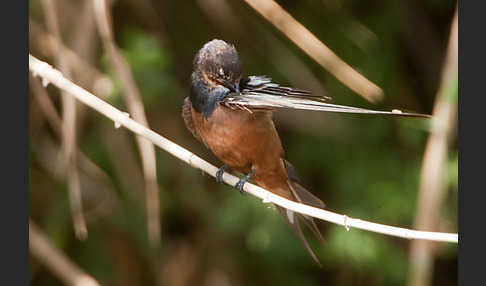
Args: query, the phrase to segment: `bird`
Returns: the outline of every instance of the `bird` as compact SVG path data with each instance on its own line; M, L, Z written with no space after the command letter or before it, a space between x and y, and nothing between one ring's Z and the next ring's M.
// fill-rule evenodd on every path
M197 140L201 141L223 164L216 174L216 181L221 183L224 172L235 171L245 175L234 185L242 194L244 184L252 179L261 187L284 198L318 208L325 208L324 202L305 188L302 184L292 164L286 159L280 138L271 116L276 109L287 108L335 112L375 114L385 114L403 116L428 117L426 115L400 112L400 110L386 111L376 111L328 103L331 98L324 96L316 96L305 90L282 86L272 82L270 77L262 76L243 76L241 62L235 46L219 39L214 39L203 45L194 57L189 96L185 98L182 108L182 116L187 128ZM313 218L276 205L277 210L297 236L315 262L321 265L303 233L301 223L305 225L324 246L325 241Z

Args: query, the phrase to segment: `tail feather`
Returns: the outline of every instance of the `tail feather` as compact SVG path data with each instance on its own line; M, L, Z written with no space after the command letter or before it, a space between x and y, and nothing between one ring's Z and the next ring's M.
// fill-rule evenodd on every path
M325 245L325 241L313 218L308 216L302 215L299 214L299 217L302 217L302 221L304 222L306 226L314 235L320 242L323 245Z
M303 187L297 182L289 180L287 182L291 190L293 195L297 200L299 202L305 204L310 205L317 208L325 208L325 206L324 202L311 193Z
M279 206L276 206L278 210L291 229L296 233L299 239L303 244L306 249L316 263L321 267L323 266L321 264L317 257L312 250L305 237L300 226L300 221L299 217L303 217L300 215L296 215L294 212Z
M316 237L324 246L325 242L313 218L309 216L294 213L293 211L277 206L277 208L284 219L302 242L309 253L319 266L322 266L309 245L303 233L300 225L300 221L303 221L305 225ZM287 184L295 201L319 208L323 208L326 206L322 201L299 184L299 180L293 167L287 160L283 160L288 176Z
M299 184L295 182L288 180L287 182L290 188L293 195L299 202L313 206L319 208L323 208L326 206L323 202L308 191ZM306 215L300 215L304 218L303 220L306 225L320 241L324 245L324 240L313 218Z

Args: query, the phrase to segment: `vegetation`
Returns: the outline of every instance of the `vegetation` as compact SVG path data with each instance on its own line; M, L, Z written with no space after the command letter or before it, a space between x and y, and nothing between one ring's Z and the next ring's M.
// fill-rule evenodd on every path
M114 129L113 122L78 103L77 146L100 170L80 166L80 180L88 232L87 240L77 240L73 229L67 183L59 160L62 142L35 96L36 88L31 82L30 131L30 216L48 236L51 242L81 268L105 285L406 285L409 266L409 241L320 222L326 243L325 248L311 238L311 245L322 262L323 268L317 267L274 208L251 196L242 196L233 188L218 183L163 151L156 148L157 172L160 199L161 245L150 241L147 229L144 179L139 151L134 135L124 128ZM374 109L390 110L395 108L431 114L438 91L455 5L454 1L278 1L281 6L345 61L384 90L384 99L375 105L358 96L314 61L244 2L234 1L120 1L113 2L111 9L115 39L129 65L141 94L150 128L216 165L222 164L189 133L181 117L181 106L189 91L189 78L195 53L208 40L219 38L235 44L242 59L244 74L263 74L282 84L324 93L336 103ZM288 159L295 167L305 186L326 203L328 209L353 217L413 229L425 145L429 134L430 121L422 119L322 113L302 111L283 111L275 114L275 121ZM124 89L101 43L93 18L88 18L92 1L56 1L62 41L100 74L86 74L74 67L72 80L122 110L128 110L123 97ZM446 191L440 210L440 223L434 231L457 232L457 131L453 129L443 172ZM48 30L42 1L30 0L30 53L55 65L56 56L46 35ZM432 285L457 285L457 244L436 244ZM31 285L61 285L60 280L31 255L30 271ZM58 111L62 115L60 92L54 87L48 86L47 90ZM451 101L457 102L457 81L452 85ZM219 3L217 10L208 2Z

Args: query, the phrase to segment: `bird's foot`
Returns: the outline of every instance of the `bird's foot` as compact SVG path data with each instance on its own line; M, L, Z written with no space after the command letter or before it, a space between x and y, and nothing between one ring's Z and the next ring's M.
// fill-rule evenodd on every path
M229 171L230 169L226 164L224 165L220 168L218 170L216 174L216 181L219 183L224 183L222 177L224 173Z
M253 170L251 170L251 172L245 176L243 177L236 183L235 188L237 188L239 190L240 194L244 195L245 193L243 189L245 183L249 181L254 174L256 172Z

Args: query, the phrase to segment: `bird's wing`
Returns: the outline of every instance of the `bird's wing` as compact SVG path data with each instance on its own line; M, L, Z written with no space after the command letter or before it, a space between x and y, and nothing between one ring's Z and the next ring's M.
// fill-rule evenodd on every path
M243 79L240 83L240 93L231 93L223 100L223 104L229 107L236 108L253 110L264 109L275 109L279 108L290 109L297 109L317 111L362 114L375 114L414 117L431 117L430 115L414 113L407 113L397 109L390 111L380 111L334 104L328 102L331 98L322 96L313 96L310 92L303 90L280 86L276 83L272 83L270 78L263 76L251 76Z
M194 123L192 117L192 113L191 108L192 110L192 104L189 98L190 97L186 97L182 108L182 116L184 120L185 124L187 128L192 134L195 138L201 141L201 138L195 128Z
M273 83L269 77L263 76L248 76L250 77L243 78L240 82L240 88L242 93L251 92L256 92L263 95L265 94L270 95L277 95L291 97L305 97L309 98L310 96L313 100L320 101L328 101L332 99L325 96L318 96L312 95L309 91L293 88L281 86L279 84Z

